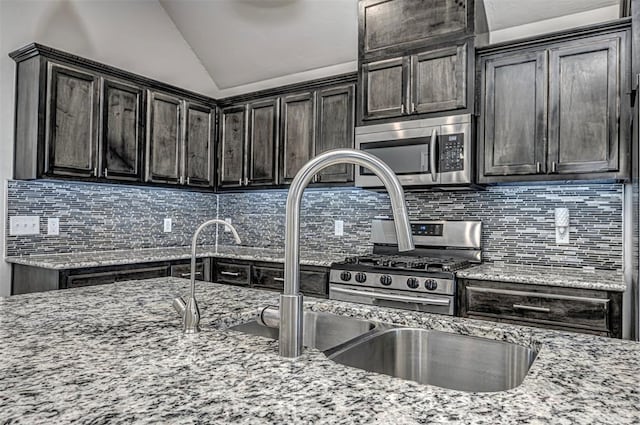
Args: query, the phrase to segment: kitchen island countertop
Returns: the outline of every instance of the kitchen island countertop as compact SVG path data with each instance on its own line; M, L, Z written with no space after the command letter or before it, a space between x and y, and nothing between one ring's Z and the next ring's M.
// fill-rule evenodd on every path
M306 350L296 361L279 358L275 341L223 329L252 318L260 307L277 302L277 293L215 284L202 284L197 287L204 331L196 336L181 335L179 318L170 306L173 296L187 291L187 279L162 278L0 298L0 423L328 423L332 424L353 423L462 423L466 424L539 423L586 423L629 424L640 422L640 344L627 341L340 302L306 298L306 308L321 311L514 342L541 350L523 384L509 391L493 393L465 393L398 379L336 364L316 350Z

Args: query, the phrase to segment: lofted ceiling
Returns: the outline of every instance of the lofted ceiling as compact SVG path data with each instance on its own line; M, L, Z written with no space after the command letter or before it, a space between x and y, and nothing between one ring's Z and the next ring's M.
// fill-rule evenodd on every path
M271 81L273 86L295 81L281 80L288 76L297 75L299 80L309 79L309 72L313 78L356 70L357 58L357 0L158 0L168 15L220 90L220 95L265 88L263 83ZM504 32L513 27L529 27L534 23L556 19L555 27L547 25L541 32L563 25L557 17L574 16L606 8L610 11L603 19L610 19L612 9L615 14L620 0L482 0L477 0L478 8L477 28L479 32ZM521 32L503 35L501 39L521 36ZM600 18L591 16L584 23L589 23ZM573 25L582 21L574 19L569 21ZM528 29L533 34L537 31Z

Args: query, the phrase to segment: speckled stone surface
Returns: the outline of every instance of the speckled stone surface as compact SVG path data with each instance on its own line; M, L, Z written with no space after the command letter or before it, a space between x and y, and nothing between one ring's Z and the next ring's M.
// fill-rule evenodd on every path
M191 247L168 247L163 248L157 248L69 253L5 257L6 262L50 269L69 269L166 261L189 259L191 254ZM241 246L218 245L198 247L197 256L201 258L206 257L225 258L284 263L284 251L279 249L260 248ZM329 267L332 262L344 260L346 254L325 252L301 251L301 263L305 265Z
M308 298L307 308L407 325L517 342L541 350L522 386L499 393L465 393L389 377L336 364L316 350L307 350L296 361L279 358L276 341L223 329L251 318L259 307L277 301L277 293L213 284L198 286L203 332L196 336L182 336L179 319L169 304L174 295L186 292L187 280L165 278L0 298L0 423L110 423L240 423L407 424L430 423L489 424L636 424L640 422L640 343L582 335Z
M576 288L623 292L626 288L622 272L571 268L531 266L497 263L484 263L484 264L457 272L457 277L462 278L510 282L538 285L570 287Z

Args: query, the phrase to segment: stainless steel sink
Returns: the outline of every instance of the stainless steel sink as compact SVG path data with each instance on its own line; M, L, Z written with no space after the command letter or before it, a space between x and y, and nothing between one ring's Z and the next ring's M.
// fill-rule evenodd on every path
M306 347L316 348L321 351L325 351L345 343L351 341L376 329L377 324L374 322L326 313L320 313L308 311L304 313L303 329L303 342ZM273 339L278 339L279 332L277 327L271 327L260 324L255 320L228 328L230 330L246 333Z
M537 354L534 350L519 345L480 338L423 329L397 328L374 333L350 345L341 347L328 355L331 360L341 364L365 370L450 389L474 392L489 392L502 391L514 388L521 384Z

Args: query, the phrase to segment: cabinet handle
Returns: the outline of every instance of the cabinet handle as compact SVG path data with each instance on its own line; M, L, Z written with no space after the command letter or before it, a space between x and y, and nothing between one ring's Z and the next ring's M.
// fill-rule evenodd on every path
M108 168L105 168L104 171L104 177L107 178L108 178Z
M241 273L235 272L220 271L219 274L222 275L226 276L239 277Z
M401 114L405 114L405 106L403 103L401 106Z
M284 282L284 278L275 277L272 279L276 282Z
M179 184L183 185L181 184L184 184L184 177L182 176L180 176L179 183Z
M429 155L430 163L430 170L432 181L436 182L437 178L436 161L436 150L437 134L437 130L434 128L431 135L430 144L430 151Z
M245 178L244 183L245 186L248 186L250 182L250 180L248 178Z
M541 172L541 164L540 162L536 162L536 173L540 174Z
M240 178L239 181L239 185L242 186L243 184L242 178Z
M189 272L185 273L180 274L180 277L190 277L191 275L191 273ZM193 274L196 276L201 276L202 274L202 272L197 272Z
M556 161L554 161L552 162L551 171L552 173L556 173L557 171L557 165Z
M190 183L190 177L187 177L186 180L186 184L189 185Z
M414 102L413 103L412 101L411 106L412 113L416 113L417 111L416 106Z
M532 306L523 305L517 304L513 304L513 308L516 309L521 310L525 310L538 312L549 313L550 309L549 308Z
M93 176L97 177L98 173L98 170L96 166L93 170Z

